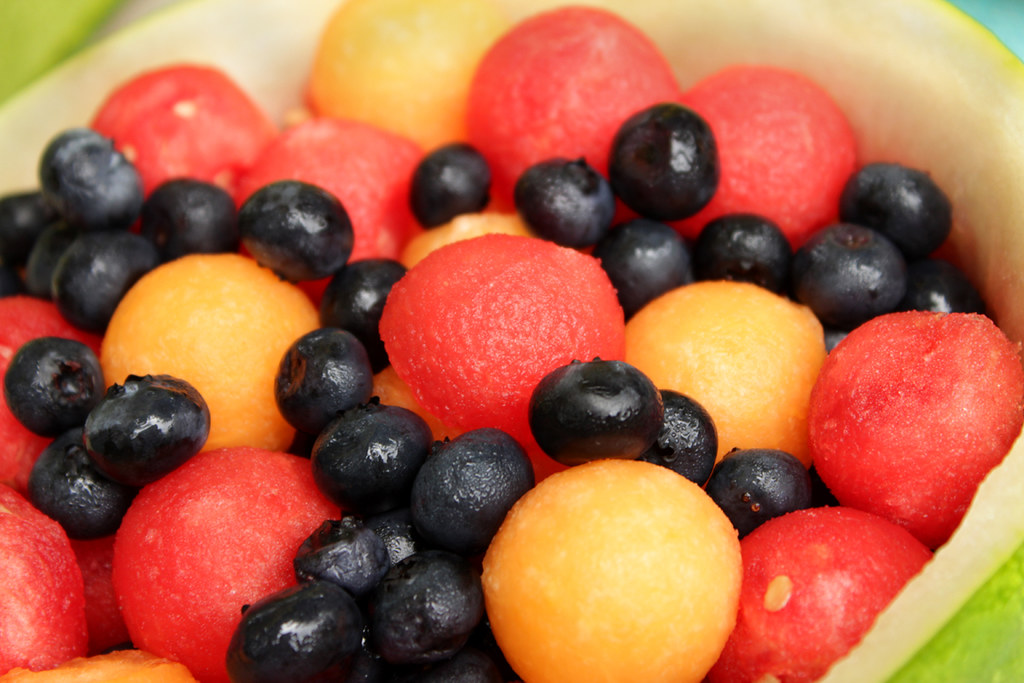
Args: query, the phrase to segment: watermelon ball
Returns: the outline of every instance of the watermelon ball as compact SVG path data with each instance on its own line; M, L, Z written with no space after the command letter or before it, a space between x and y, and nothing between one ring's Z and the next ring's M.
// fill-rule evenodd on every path
M598 8L568 7L540 13L521 21L498 40L482 58L471 84L467 108L468 140L482 153L492 168L492 194L498 206L511 207L514 182L529 165L554 157L581 158L603 173L607 168L610 143L620 123L635 112L658 102L679 100L680 90L670 65L650 39L622 18Z
M913 311L887 314L871 320L850 332L828 355L812 391L808 410L809 446L817 472L841 504L872 512L904 527L932 549L943 543L957 526L982 479L1002 460L1024 425L1024 376L1018 348L989 318L976 314Z
M786 683L809 683L820 678L834 662L858 642L874 622L877 615L932 556L929 550L901 527L869 513L844 507L804 509L769 520L741 540L743 575L736 626L708 677L708 683L731 683L735 681L778 681Z
M117 602L117 598L112 585L112 564L115 535L111 534L102 538L86 540L70 540L83 576L85 601L85 613L88 626L89 642L88 652L93 655L110 650L129 642L129 636Z
M196 65L174 65L140 73L114 89L101 104L90 125L92 129L113 140L117 149L133 162L141 177L144 192L148 196L157 186L173 178L187 177L214 183L232 193L240 174L252 164L260 153L277 135L277 128L262 109L226 74L215 68Z
M529 399L536 385L547 373L576 359L622 360L624 352L624 317L613 286L595 258L538 238L493 234L453 243L434 251L416 265L392 288L381 318L380 331L395 371L408 385L420 403L445 423L466 430L490 426L504 430L528 449L536 467L552 469L532 438L529 423Z
M132 642L140 649L179 661L203 681L227 683L228 677L225 661L230 640L242 615L242 607L296 583L293 560L297 547L326 519L338 518L340 510L316 490L308 460L284 453L248 447L236 447L202 452L162 479L143 488L127 512L116 537L111 577Z
M849 177L856 171L857 148L851 126L828 92L802 74L776 67L763 65L737 65L723 69L699 81L683 94L682 103L692 108L709 123L718 146L721 179L715 195L703 210L675 225L685 236L695 238L709 221L727 213L758 213L778 224L795 250L811 233L837 219L840 194Z
M83 578L68 537L58 523L33 507L29 501L8 486L0 485L0 556L4 569L0 576L0 635L0 676L17 667L39 670L51 668L69 659L86 654L88 641Z
M252 165L239 179L235 193L236 204L240 205L260 188L277 180L296 180L315 185L334 195L342 204L352 224L354 242L349 260L380 257L398 258L406 242L420 230L409 205L409 189L413 172L422 155L420 147L409 139L365 123L343 119L314 118L289 128L266 147Z

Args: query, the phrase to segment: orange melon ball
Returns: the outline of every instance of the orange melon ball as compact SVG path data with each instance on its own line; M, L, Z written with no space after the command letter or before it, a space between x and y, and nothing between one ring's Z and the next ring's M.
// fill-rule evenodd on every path
M323 32L314 57L308 91L310 105L318 114L362 120L406 136L428 148L465 138L465 109L470 81L485 50L510 26L510 19L490 0L349 0L334 13Z
M25 669L15 669L7 673L2 679L9 683L191 683L197 680L183 664L142 651L129 649L91 656L74 658L53 669L41 671L32 671Z
M453 439L464 431L444 424L441 420L425 409L412 392L407 383L402 380L391 365L373 376L373 395L377 396L382 404L404 408L413 412L423 418L430 428L435 440Z
M718 459L734 448L776 448L788 452L810 466L807 417L811 391L826 355L823 328L809 308L750 283L723 281L704 281L674 289L644 306L626 325L626 361L640 369L660 388L680 392L699 402L711 415L718 430L719 444Z
M271 270L259 266L253 259L237 254L190 255L161 265L140 279L127 293L114 312L102 344L100 359L107 384L122 383L129 374L167 374L186 380L199 390L211 412L211 427L205 450L233 446L250 446L275 450L286 450L294 436L294 430L279 413L274 396L274 381L282 356L295 339L319 326L318 313L308 297L298 288L279 279Z
M546 478L517 502L494 538L484 558L482 577L488 616L498 645L517 674L530 683L591 683L595 681L643 681L647 683L701 681L720 654L735 623L743 567L737 533L724 514L699 486L666 468L641 461L603 459L574 467Z
M441 247L458 241L489 234L506 234L524 236L533 236L529 229L517 213L481 212L460 215L443 225L424 231L415 237L405 246L400 260L407 268L411 268L428 254Z

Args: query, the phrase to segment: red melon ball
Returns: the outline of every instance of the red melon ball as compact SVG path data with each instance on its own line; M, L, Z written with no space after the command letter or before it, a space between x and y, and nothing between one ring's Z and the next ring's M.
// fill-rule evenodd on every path
M254 162L260 152L277 134L277 128L267 115L228 75L217 69L198 65L174 65L145 72L131 79L114 90L101 105L90 126L96 131L114 140L115 146L138 168L146 195L164 181L179 177L190 177L217 184L231 192L240 174Z
M827 357L811 395L809 407L809 444L815 468L840 503L875 513L905 527L930 548L938 547L954 532L983 477L1005 457L1024 422L1024 376L1018 347L986 316L963 313L944 314L914 311L888 314L875 318L850 332Z
M12 357L25 342L42 336L56 336L74 339L87 345L98 355L101 337L75 328L63 317L52 302L24 295L0 298L0 379L5 372ZM52 439L34 434L18 421L8 408L4 394L0 391L0 483L9 485L24 495L27 490L27 483L32 467L39 455Z
M624 317L613 286L595 258L538 238L503 235L490 235L456 242L436 250L414 266L391 290L383 311L380 329L391 363L399 377L405 381L422 405L446 424L465 430L486 427L504 429L534 454L539 479L554 469L552 460L540 454L531 435L528 420L529 398L536 384L549 372L576 359L622 360L624 353Z
M879 613L931 557L931 552L903 528L869 513L842 507L802 510L769 520L742 539L743 577L737 623L709 677L709 683L731 683L735 681L776 681L780 683L809 683L818 679L868 631Z
M498 206L511 206L514 182L528 166L551 157L583 158L602 173L606 172L611 141L619 125L630 115L652 104L679 99L680 89L669 63L651 40L623 19L599 8L567 7L537 14L519 23L497 41L483 57L471 84L467 107L468 140L481 151L491 166L493 195Z
M16 666L36 671L54 667L69 659L87 654L88 639L83 579L68 537L60 525L33 507L30 502L8 486L0 484L0 615L0 676Z
M729 213L752 213L762 215L777 223L795 249L813 232L837 219L839 197L848 178L857 168L857 147L849 122L828 93L809 78L795 72L771 66L737 65L712 74L685 92L681 101L708 121L717 142L721 177L714 197L698 214L673 224L684 235L694 239L709 221Z
M297 582L292 562L297 548L325 519L338 519L339 509L320 494L314 483L308 460L288 454L247 447L235 447L203 452L163 478L143 488L127 512L115 539L112 581L134 646L180 662L205 682L228 682L225 660L228 645L245 606Z
M411 140L367 123L323 117L308 120L285 131L267 148L239 182L235 197L239 205L262 185L285 179L299 180L316 185L335 195L342 203L351 221L355 239L349 262L371 257L398 259L406 243L422 230L414 219L409 203L409 188L413 172L422 155L422 149Z
M99 654L113 647L129 642L130 638L118 605L112 582L112 573L113 551L115 536L86 540L71 539L71 543L81 570L84 584L85 609L89 638L89 654Z

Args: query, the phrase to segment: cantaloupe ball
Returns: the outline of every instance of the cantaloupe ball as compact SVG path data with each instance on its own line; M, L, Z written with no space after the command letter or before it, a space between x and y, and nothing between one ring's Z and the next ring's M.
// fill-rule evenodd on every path
M441 247L458 241L489 234L506 234L524 236L533 235L517 213L481 212L460 215L443 225L424 231L408 242L403 251L400 260L407 268L411 268L428 254Z
M25 669L14 669L2 678L9 683L191 683L197 680L183 664L140 650L129 649L91 656L74 658L53 669L42 671L32 671Z
M126 294L113 314L102 344L100 359L107 384L122 383L128 374L169 374L191 383L203 397L211 412L211 427L205 450L233 446L250 446L275 450L286 450L295 434L278 410L274 395L274 379L285 350L299 337L319 326L318 313L305 293L249 258L237 254L189 255L162 265L141 278Z
M811 390L826 356L823 328L810 309L748 282L702 281L673 290L652 301L632 317L626 327L626 360L648 375L658 388L674 390L693 398L710 413L718 430L719 446L718 459L734 448L776 448L788 452L810 466L807 415Z
M470 80L483 54L511 22L491 0L351 0L342 4L326 25L314 58L308 93L311 106L318 114L366 121L406 136L428 148L465 138L465 106Z
M517 502L494 538L483 560L483 582L487 611L494 636L512 668L528 683L592 683L596 681L641 681L645 683L701 681L718 656L735 624L742 573L738 535L723 513L698 485L663 467L640 461L604 459L573 467L548 477Z

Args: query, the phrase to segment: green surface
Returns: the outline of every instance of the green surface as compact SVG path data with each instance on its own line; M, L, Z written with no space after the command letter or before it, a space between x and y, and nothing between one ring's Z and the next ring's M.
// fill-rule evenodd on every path
M1022 544L1000 569L987 580L950 621L891 678L889 683L962 683L966 682L1017 683L1024 680L1024 573L1024 544Z
M0 0L0 103L29 83L76 50L122 0Z

